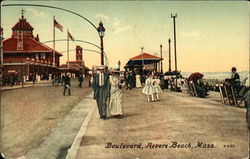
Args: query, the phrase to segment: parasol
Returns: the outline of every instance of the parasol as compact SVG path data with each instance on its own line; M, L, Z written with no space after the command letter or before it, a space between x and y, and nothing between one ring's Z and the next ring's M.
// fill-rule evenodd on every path
M201 79L204 75L198 72L194 72L196 73L192 73L188 78L188 80L192 81L196 80Z

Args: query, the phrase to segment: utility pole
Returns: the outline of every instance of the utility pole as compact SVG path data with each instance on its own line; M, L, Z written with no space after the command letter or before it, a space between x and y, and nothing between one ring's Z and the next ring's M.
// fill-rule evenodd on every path
M177 14L173 15L174 14L171 14L171 18L173 18L174 30L174 45L175 59L175 66L176 80L175 85L176 83L175 87L177 91L177 60L176 45L176 30L175 19L177 16Z
M162 44L160 44L160 48L161 60L161 74L163 74L163 69L162 56Z
M121 64L120 60L118 62L119 70L120 72L120 68Z
M173 18L174 30L174 46L175 60L175 70L177 73L177 59L176 46L176 28L175 19L177 16L177 14L173 15L171 13L171 18Z
M170 37L168 41L169 45L169 73L171 70L171 43L170 45L171 42Z
M144 62L143 51L144 47L142 45L141 49L142 53L142 70L144 76Z
M67 29L67 67L69 71L69 31Z
M55 64L55 16L53 16L53 67L57 66Z

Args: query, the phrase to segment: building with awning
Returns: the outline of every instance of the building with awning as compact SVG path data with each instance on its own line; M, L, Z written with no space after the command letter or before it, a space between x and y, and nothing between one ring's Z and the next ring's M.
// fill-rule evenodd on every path
M159 57L158 57L154 55L147 53L143 53L141 54L136 56L129 59L129 60L124 67L124 68L127 72L128 70L131 71L131 70L135 71L139 71L141 73L143 69L146 71L151 72L153 71L158 72L160 71L160 67L159 67L161 59L162 60L164 59Z

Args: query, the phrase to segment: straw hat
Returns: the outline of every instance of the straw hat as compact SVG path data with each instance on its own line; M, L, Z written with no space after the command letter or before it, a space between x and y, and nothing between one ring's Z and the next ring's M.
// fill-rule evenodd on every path
M69 73L65 74L68 76L71 76L71 74Z
M112 69L110 72L115 73L119 73L120 71Z
M101 65L96 67L98 68L96 69L100 70L105 69L105 66L103 65Z
M119 73L120 71L119 70L119 66L115 66L110 68L110 72L112 72Z

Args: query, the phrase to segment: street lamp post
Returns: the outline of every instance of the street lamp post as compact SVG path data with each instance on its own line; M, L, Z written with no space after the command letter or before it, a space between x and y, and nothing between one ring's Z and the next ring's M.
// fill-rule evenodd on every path
M119 70L120 72L120 67L121 63L120 60L118 62Z
M161 74L163 74L163 69L162 56L162 43L160 46L161 61Z
M100 37L101 47L101 65L104 65L104 52L103 43L103 39L105 31L105 29L102 22L100 21L99 25L97 29L98 32Z
M170 45L171 42L170 37L168 41L169 45L169 73L171 70L171 43Z
M174 14L171 14L171 18L173 18L174 30L174 45L175 59L175 66L176 80L175 85L176 83L175 87L177 90L177 60L176 45L176 30L175 19L177 16L177 14L173 15Z

